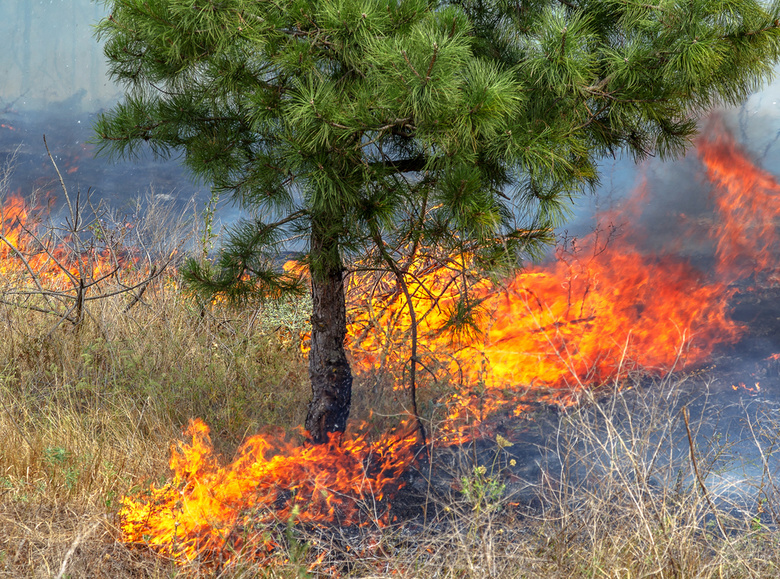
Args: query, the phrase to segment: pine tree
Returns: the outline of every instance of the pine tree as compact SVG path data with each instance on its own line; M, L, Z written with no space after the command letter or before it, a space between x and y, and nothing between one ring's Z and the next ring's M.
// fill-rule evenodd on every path
M466 243L486 266L514 265L550 239L550 230L564 218L570 198L597 183L599 158L616 154L673 156L682 153L695 131L697 117L716 106L737 103L769 78L780 50L779 5L747 0L469 0L436 2L423 0L106 0L111 12L98 26L113 77L126 87L125 99L96 122L97 141L108 154L131 156L148 148L159 156L179 155L195 176L233 199L251 216L235 225L215 264L190 263L187 279L198 288L236 298L290 290L295 281L276 269L274 259L279 240L292 231L307 234L313 303L310 366L313 396L305 426L315 442L345 428L350 406L352 377L345 353L344 264L369 243L393 265L388 249L432 244L463 249Z

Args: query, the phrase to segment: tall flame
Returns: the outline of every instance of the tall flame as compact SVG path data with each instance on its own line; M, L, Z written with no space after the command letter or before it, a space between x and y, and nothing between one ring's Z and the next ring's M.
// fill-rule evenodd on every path
M517 415L538 401L566 405L575 403L582 389L639 368L653 372L703 363L717 345L736 342L744 328L729 318L729 301L736 291L732 282L759 272L773 274L779 185L772 175L756 167L722 127L712 126L696 145L710 183L714 217L707 232L715 246L714 271L703 271L676 252L651 253L643 249L647 236L640 224L641 211L649 195L643 182L620 209L599 215L600 222L629 223L628 233L604 241L601 231L581 240L578 252L527 270L499 284L480 279L467 289L482 313L480 327L464 340L443 330L464 289L455 270L420 260L412 263L408 283L417 318L421 357L446 362L442 374L456 378L460 385L450 399L451 413L442 433L445 438L460 440L467 425L502 407L511 407ZM392 290L370 296L368 279L355 276L350 283L351 296L349 340L357 368L363 372L405 364L411 356L407 345L411 321L403 294ZM700 233L679 216L682 227L676 246L700 242ZM474 394L477 383L483 390Z
M713 199L720 218L709 231L717 246L717 273L720 278L731 281L756 274L773 275L777 270L777 227L780 214L780 185L773 175L754 166L746 154L736 146L730 134L712 130L698 143L698 150L713 188Z

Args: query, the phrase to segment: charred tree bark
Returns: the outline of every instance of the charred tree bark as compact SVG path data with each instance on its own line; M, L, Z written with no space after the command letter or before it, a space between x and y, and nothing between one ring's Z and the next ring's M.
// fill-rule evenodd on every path
M339 257L337 239L328 233L328 228L315 220L312 224L311 243L311 253L313 257L311 272L313 311L311 318L311 349L309 353L309 372L312 389L312 396L305 424L311 440L316 443L326 442L328 434L345 430L351 403L352 376L345 349L346 325L346 313L342 263Z

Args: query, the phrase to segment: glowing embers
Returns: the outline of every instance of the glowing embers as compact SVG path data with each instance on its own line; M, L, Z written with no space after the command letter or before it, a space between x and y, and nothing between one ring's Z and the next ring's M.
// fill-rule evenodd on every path
M753 396L759 395L761 391L760 384L757 380L753 386L748 386L743 382L739 382L738 384L734 384L730 387L736 392L745 392Z
M127 542L149 546L180 561L220 559L221 564L240 554L260 559L273 556L277 545L268 533L272 525L293 523L351 525L386 524L389 515L387 493L402 486L401 475L414 460L417 443L416 431L408 436L389 436L380 442L370 443L362 437L334 437L327 444L306 446L258 435L245 440L232 463L221 467L212 447L207 426L196 419L190 423L187 434L192 437L192 444L181 443L172 449L170 464L175 478L163 487L153 487L141 498L126 498L119 513L122 531Z

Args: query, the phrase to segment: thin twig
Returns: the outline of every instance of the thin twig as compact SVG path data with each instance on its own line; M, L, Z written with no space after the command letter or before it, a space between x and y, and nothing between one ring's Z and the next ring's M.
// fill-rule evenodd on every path
M48 298L45 291L40 283L36 274L32 269L28 261L16 246L14 246L5 236L0 233L0 241L4 242L17 256L21 260L41 294L48 302Z
M62 579L65 575L66 570L71 558L74 554L80 543L98 527L101 522L100 520L89 527L86 531L79 533L71 545L64 558L60 567L60 569L55 579Z
M418 411L416 396L416 374L418 339L416 314L411 296L403 273L395 262L386 250L385 245L378 228L373 221L370 225L375 243L380 253L390 269L394 273L395 277L403 292L406 299L411 323L412 344L410 374L410 395L413 415L417 423L418 430L422 440L421 447L426 448L427 437L425 428Z
M700 474L697 463L694 443L689 422L689 412L686 405L682 410L683 417L686 429L689 444L692 466L698 483L715 519L719 529L723 537L727 538L725 530L720 520L716 507L711 499L703 480Z

